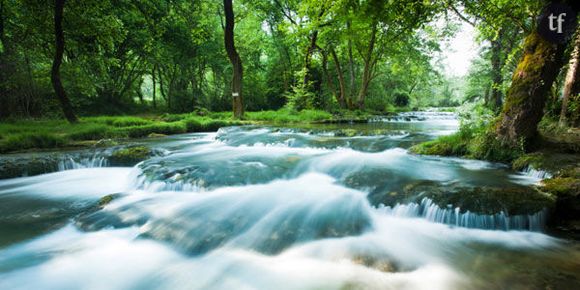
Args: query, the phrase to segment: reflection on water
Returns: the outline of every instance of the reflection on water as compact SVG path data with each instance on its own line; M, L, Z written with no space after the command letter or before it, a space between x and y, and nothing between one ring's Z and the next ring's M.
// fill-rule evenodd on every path
M484 199L472 193L482 188L515 188L523 193L539 179L510 171L503 165L462 159L414 156L405 151L409 146L456 130L457 123L452 114L428 113L407 113L395 118L373 120L371 124L313 126L309 128L238 127L224 128L217 133L182 135L143 141L148 146L162 150L168 154L149 159L132 168L98 168L107 165L105 155L82 161L78 167L74 159L56 173L0 181L0 289L575 289L579 288L580 252L576 245L541 233L546 212L533 205L529 213L510 215L511 211L477 212L464 207L475 202L478 209L485 208ZM452 190L470 188L469 202L457 204L435 204L431 197L454 202L462 198Z

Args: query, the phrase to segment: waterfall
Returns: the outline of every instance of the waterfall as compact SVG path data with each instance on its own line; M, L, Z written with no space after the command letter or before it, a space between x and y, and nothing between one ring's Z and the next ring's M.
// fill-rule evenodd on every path
M553 174L544 170L538 170L531 166L527 166L523 171L524 174L528 176L540 179L548 179L553 177Z
M106 157L102 156L95 155L91 157L83 157L76 159L70 156L66 156L58 161L58 171L70 170L74 169L93 168L108 167L108 161Z
M527 215L509 215L503 212L488 215L473 213L469 211L464 212L458 207L454 208L450 207L446 208L441 208L429 198L423 198L420 203L398 204L392 207L388 206L380 205L378 211L385 214L402 217L418 217L426 219L432 222L441 223L460 227L497 230L519 230L542 231L544 227L547 216L547 210L543 210L533 214Z

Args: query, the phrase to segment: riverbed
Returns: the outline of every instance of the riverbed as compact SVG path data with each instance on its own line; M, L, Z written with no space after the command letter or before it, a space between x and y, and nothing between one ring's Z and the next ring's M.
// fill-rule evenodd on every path
M506 165L466 159L413 155L407 150L410 146L455 132L459 124L454 113L430 112L409 112L393 117L375 118L364 124L335 124L300 126L245 126L221 128L218 132L176 135L135 141L138 145L153 148L156 154L132 167L111 167L107 160L109 151L101 149L50 153L61 158L59 165L45 174L0 180L0 289L580 289L580 251L577 243L547 235L545 227L549 212L533 188L540 180L538 176L513 171ZM515 197L504 194L508 189L522 195Z

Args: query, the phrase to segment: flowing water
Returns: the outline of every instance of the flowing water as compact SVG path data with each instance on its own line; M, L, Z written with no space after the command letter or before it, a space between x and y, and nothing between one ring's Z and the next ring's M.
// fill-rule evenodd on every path
M548 212L539 205L524 206L517 203L512 207L472 195L447 193L453 188L468 191L486 188L505 188L530 189L539 180L538 175L513 172L504 165L464 159L415 156L406 151L409 146L456 131L458 123L452 113L404 113L394 118L376 118L367 124L323 125L308 128L248 127L221 128L217 133L188 134L141 141L145 145L165 153L144 161L132 168L108 167L106 153L74 158L64 152L56 172L36 176L0 180L0 289L580 289L580 252L576 243L552 237L543 232Z

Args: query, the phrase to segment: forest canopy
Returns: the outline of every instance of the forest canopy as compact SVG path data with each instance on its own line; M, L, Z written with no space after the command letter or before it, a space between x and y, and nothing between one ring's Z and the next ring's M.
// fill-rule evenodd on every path
M526 54L526 39L536 34L538 16L549 1L406 0L402 1L252 0L223 1L205 0L0 0L0 118L58 118L63 115L74 123L77 116L157 113L224 112L239 107L235 117L240 119L245 111L275 110L285 108L295 111L314 109L329 111L358 110L380 113L434 106L456 106L462 104L474 104L488 115L499 115L504 105L514 75ZM566 59L574 60L573 41L568 41L541 57L557 54L558 59L553 68L553 78L540 93L546 100L548 113L573 125L578 123L578 84L569 86L568 97L563 98ZM475 28L479 51L467 75L451 75L442 63L442 51L452 49L448 43L465 24ZM534 132L513 132L518 138L531 136ZM505 132L515 124L506 124ZM529 120L536 123L540 120L535 117Z

